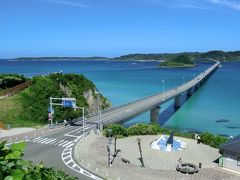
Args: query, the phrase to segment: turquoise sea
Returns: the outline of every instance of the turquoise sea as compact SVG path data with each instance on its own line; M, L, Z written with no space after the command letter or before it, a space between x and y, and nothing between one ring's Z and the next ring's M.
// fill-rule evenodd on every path
M149 62L127 61L94 61L90 60L76 61L50 61L46 60L26 61L0 60L0 73L19 73L31 77L35 75L41 75L59 71L61 70L65 73L81 73L94 82L98 88L112 103L115 106L135 100L162 91L164 87L167 89L177 86L189 80L202 71L211 65L211 63L199 63L195 68L184 68L176 69L158 68L159 62L153 61ZM209 131L216 134L230 135L234 136L240 134L240 62L233 62L229 63L222 63L223 66L216 71L206 82L189 100L185 102L179 110L169 118L163 126L180 129L184 131ZM125 125L131 125L138 122L149 122L149 113L146 113L126 123ZM170 101L162 106L161 111L166 110L173 103ZM164 85L162 82L164 79Z

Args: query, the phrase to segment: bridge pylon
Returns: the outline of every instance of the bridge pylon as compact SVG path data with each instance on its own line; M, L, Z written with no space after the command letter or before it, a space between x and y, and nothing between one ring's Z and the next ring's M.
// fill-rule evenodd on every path
M179 108L181 105L180 95L178 95L177 97L176 95L174 102L174 106L175 108Z
M161 107L159 106L155 107L150 111L150 122L157 123L159 118L159 114Z

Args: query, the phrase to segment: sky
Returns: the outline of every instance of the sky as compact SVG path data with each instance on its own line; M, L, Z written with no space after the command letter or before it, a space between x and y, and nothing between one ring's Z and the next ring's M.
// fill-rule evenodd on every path
M100 56L113 57L131 53L155 53L196 51L203 52L211 50L223 50L227 51L236 50L240 50L240 0L0 0L0 58L51 56Z

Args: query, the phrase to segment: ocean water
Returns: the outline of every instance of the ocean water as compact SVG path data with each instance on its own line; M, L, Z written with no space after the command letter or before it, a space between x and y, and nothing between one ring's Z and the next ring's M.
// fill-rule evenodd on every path
M50 61L46 60L28 61L22 61L0 60L0 73L19 73L31 77L35 75L41 75L59 71L61 70L65 73L76 73L83 74L88 78L94 82L97 87L112 103L115 106L145 97L161 91L169 89L179 85L189 80L202 71L209 67L212 63L199 63L195 68L181 68L177 69L159 68L159 62L151 61L152 62L122 61L94 61L90 60L76 61ZM218 69L194 95L187 101L168 119L163 126L172 128L176 128L185 131L208 131L217 134L231 135L234 136L240 134L240 62L232 62L230 63L222 63L223 67ZM149 122L149 112L144 114L133 119L125 124L127 126L139 122ZM161 106L162 113L170 106L173 101L169 101ZM161 81L164 80L164 85Z

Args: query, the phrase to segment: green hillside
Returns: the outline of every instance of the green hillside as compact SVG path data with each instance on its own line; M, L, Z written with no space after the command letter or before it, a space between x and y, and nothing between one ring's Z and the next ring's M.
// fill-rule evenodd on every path
M85 114L97 111L98 101L97 94L94 93L97 89L93 83L82 75L72 74L62 74L58 73L56 74L51 74L48 76L37 76L32 78L32 85L28 88L14 96L9 98L0 99L0 107L6 107L0 110L0 122L7 124L12 124L15 126L31 126L48 123L48 117L49 97L72 97L77 99L77 106L86 108ZM54 120L58 121L62 121L68 117L73 118L82 116L82 110L78 110L74 111L73 109L60 106L54 106L55 113L54 114ZM112 105L110 103L104 96L100 95L100 104L102 110ZM8 103L8 107L4 106Z
M193 62L189 56L187 55L181 55L179 56L178 56L174 58L171 60L166 61L161 63L160 66L163 67L192 67L194 66Z

